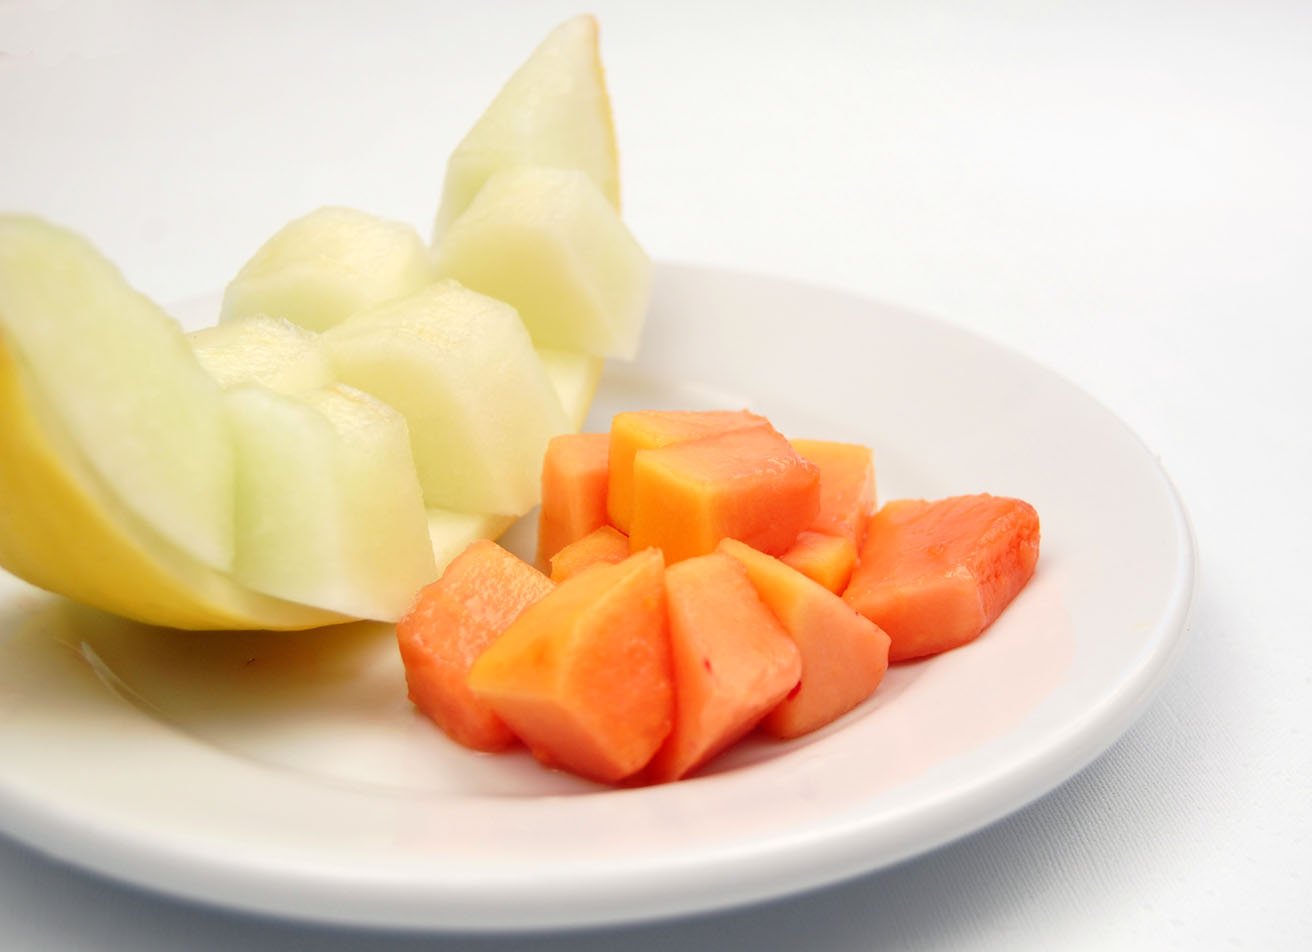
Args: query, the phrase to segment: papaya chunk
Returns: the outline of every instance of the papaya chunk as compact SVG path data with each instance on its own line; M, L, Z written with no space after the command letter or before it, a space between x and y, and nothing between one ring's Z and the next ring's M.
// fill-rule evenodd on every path
M797 648L775 616L761 600L740 562L718 551L671 566L665 572L675 690L674 728L648 767L648 778L660 782L675 780L696 769L744 735L796 685L801 675L801 659Z
M477 751L501 750L514 744L514 735L486 703L474 696L465 682L476 659L504 632L524 608L546 596L555 587L545 575L493 542L478 539L449 564L439 579L422 589L414 605L397 625L397 636L411 701L452 739Z
M887 503L870 519L858 566L843 596L850 605L884 629L892 637L891 660L902 661L943 652L974 640L993 622L1033 576L1039 554L1040 526L1035 508L1022 500L981 494L935 500L899 500Z
M764 603L772 610L800 651L802 666L801 679L795 691L763 717L761 728L775 737L792 738L820 729L853 709L871 695L884 677L888 662L889 636L827 589L780 561L737 540L725 539L718 549L741 562Z
M803 531L798 535L794 544L779 557L782 561L836 594L841 594L848 584L857 559L857 549L850 537L825 534L814 531Z
M765 417L746 411L660 411L650 410L620 413L613 418L610 431L609 456L609 481L607 505L609 521L622 532L630 533L634 505L633 470L636 455L641 450L652 449L732 431L751 428L771 428Z
M772 428L753 428L722 433L715 436L637 452L633 469L634 506L630 546L635 551L648 547L660 547L670 563L713 551L722 538L735 538L770 554L780 554L794 544L799 532L811 522L819 508L820 482L818 467L799 456L786 439Z
M557 552L607 523L607 498L609 435L604 433L561 434L551 439L544 455L541 479L542 497L539 516L537 562L544 569Z
M510 727L538 760L601 782L616 783L645 767L673 727L673 692L662 557L658 550L646 550L614 565L599 565L556 586L551 593L525 610L475 662L469 674L468 687Z
M808 529L815 532L850 538L856 548L860 548L869 516L875 510L876 484L872 450L867 445L807 439L795 439L790 442L800 455L817 465L820 471L821 493L820 509Z
M606 524L560 550L550 560L550 577L553 582L560 583L595 564L616 564L625 560L631 554L628 538L613 527Z

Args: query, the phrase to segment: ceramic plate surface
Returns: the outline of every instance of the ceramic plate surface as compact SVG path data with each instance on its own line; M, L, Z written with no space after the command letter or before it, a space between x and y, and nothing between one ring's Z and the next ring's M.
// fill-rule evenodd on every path
M0 577L0 830L60 858L133 884L215 904L314 921L444 929L506 930L632 921L725 907L794 892L895 863L988 824L1053 788L1106 748L1139 714L1182 641L1191 594L1195 554L1186 515L1154 457L1116 417L1058 376L1004 349L953 327L846 295L775 279L664 265L640 360L608 368L589 426L601 430L619 409L752 407L790 435L863 442L875 448L880 499L989 491L1032 501L1043 520L1042 554L1036 577L996 624L973 644L931 660L894 667L871 700L830 728L790 744L751 738L694 779L664 787L610 790L542 769L523 754L476 756L451 744L409 707L391 630L375 624L289 635L169 632L111 619ZM530 551L531 529L518 527L511 545Z

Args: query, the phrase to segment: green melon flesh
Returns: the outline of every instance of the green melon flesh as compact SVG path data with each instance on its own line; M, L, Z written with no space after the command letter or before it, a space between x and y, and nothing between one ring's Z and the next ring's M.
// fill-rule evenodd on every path
M438 248L436 262L439 275L515 306L537 345L629 360L636 355L650 295L652 262L587 175L577 171L526 167L496 173L487 183L463 215L450 226Z
M236 387L226 394L237 450L238 470L236 579L260 592L357 617L396 621L405 612L417 591L436 576L424 505L411 457L406 423L396 411L363 393L342 385L286 396L256 385Z
M433 280L429 252L413 227L348 208L323 207L286 225L263 245L226 288L219 320L228 321L259 313L279 317L315 331L323 331L359 311L413 293Z
M463 512L521 515L538 502L540 463L550 437L569 430L569 422L539 356L514 308L450 282L440 282L406 299L357 315L322 335L319 341L332 363L339 380L371 394L400 411L407 418L415 462L427 506Z
M433 230L437 240L470 203L490 176L503 169L533 165L579 170L588 174L612 206L620 208L618 157L611 107L598 47L598 25L594 18L583 14L559 25L515 72L448 159L441 204Z
M233 559L233 459L220 389L200 365L179 325L160 308L130 287L113 265L80 236L30 217L0 216L0 333L39 386L42 398L99 479L123 505L159 535L205 565L225 570Z
M282 393L291 393L329 386L334 382L331 366L318 347L316 334L284 319L255 314L215 325L189 334L189 340L203 367L225 390L240 384L254 383Z

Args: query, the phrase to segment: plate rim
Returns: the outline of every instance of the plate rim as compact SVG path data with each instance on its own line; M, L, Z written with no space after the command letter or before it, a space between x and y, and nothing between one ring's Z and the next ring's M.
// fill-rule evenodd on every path
M880 308L904 320L926 323L1010 355L1052 382L1076 393L1128 435L1146 459L1171 505L1171 525L1178 554L1170 600L1147 638L1159 646L1122 679L1102 703L1068 725L1063 735L1028 753L1019 765L1000 767L918 811L919 828L871 862L854 841L871 834L871 823L853 819L846 827L827 830L821 848L835 841L847 844L818 864L814 858L800 877L795 867L788 878L757 871L727 899L724 893L643 898L602 911L593 902L594 914L538 914L495 923L476 917L467 921L435 922L423 917L407 918L383 902L372 916L323 908L323 890L334 886L324 879L303 897L313 903L300 908L285 895L263 902L242 899L229 884L224 895L156 875L155 881L122 873L124 844L102 829L87 853L86 826L42 811L39 795L25 802L19 784L0 782L0 832L28 847L92 873L175 898L306 922L506 934L644 922L735 907L818 888L898 864L971 834L1047 795L1106 751L1142 715L1186 648L1197 578L1197 541L1190 515L1169 473L1140 436L1119 416L1077 384L1011 346L947 320L841 288L829 287L789 276L661 260L657 274L691 276L693 280L738 280L789 285L808 294L840 296L859 306ZM137 843L137 856L163 873L187 858ZM968 817L959 809L966 800L976 804ZM761 848L746 848L749 860ZM225 873L245 869L238 863Z

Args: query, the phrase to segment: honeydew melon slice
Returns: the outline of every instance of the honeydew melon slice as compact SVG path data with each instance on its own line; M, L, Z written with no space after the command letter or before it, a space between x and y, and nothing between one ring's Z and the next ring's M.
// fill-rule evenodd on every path
M437 274L515 306L538 346L586 352L596 356L632 359L636 354L650 296L651 261L589 177L578 171L533 167L504 170L491 177L465 212L449 227L436 251Z
M323 207L287 224L260 247L225 289L219 320L227 321L259 313L280 317L314 331L326 330L357 311L411 294L433 280L429 251L416 231L407 224L385 220L353 208Z
M256 385L243 385L226 393L237 451L237 555L233 573L237 580L259 591L357 617L395 622L406 612L418 590L437 576L421 490L415 472L405 420L395 410L362 392L339 385L287 396Z
M80 236L32 217L0 216L0 332L12 363L26 368L46 410L120 509L131 513L165 541L203 565L227 570L233 559L233 457L219 387L199 363L178 324L153 303L130 287L112 264ZM0 440L12 442L14 421L5 418Z
M291 393L329 386L334 382L332 370L326 358L318 347L316 334L287 320L254 313L247 317L235 319L193 332L187 337L205 370L225 389L241 384L257 384L282 393Z
M491 175L503 169L529 165L577 169L589 175L614 209L620 206L618 154L610 101L598 47L598 24L593 16L582 15L565 22L551 32L507 82L448 159L441 205L435 222L435 241L460 216Z
M417 471L428 507L513 516L522 514L538 502L541 462L550 437L569 430L569 421L525 328L512 307L451 282L439 282L406 299L356 315L319 337L340 381L365 391L400 411L407 419Z
M0 332L0 566L34 585L109 612L151 624L188 629L304 629L348 620L335 613L258 594L190 557L137 517L91 468L10 345L6 332Z

